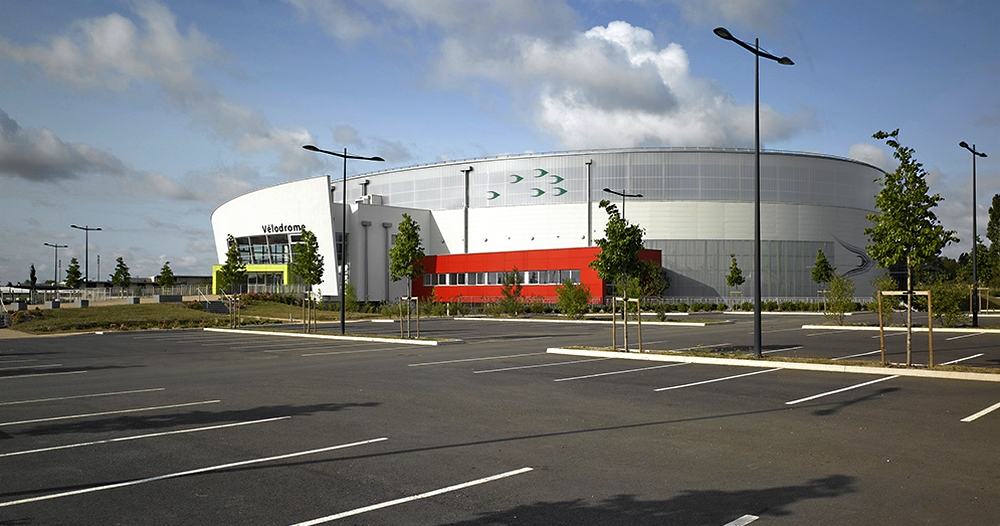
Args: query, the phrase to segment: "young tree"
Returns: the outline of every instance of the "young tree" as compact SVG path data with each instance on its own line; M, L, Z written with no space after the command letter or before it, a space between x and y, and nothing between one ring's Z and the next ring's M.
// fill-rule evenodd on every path
M227 238L227 246L226 261L221 267L218 272L218 281L217 285L219 289L228 292L232 292L234 288L237 288L245 282L246 278L246 267L239 252L235 239L231 234Z
M607 200L601 200L599 206L605 210L609 217L605 229L605 237L595 242L602 249L595 260L590 263L590 267L597 271L603 281L614 284L617 290L624 295L626 291L624 286L628 278L639 275L642 270L639 253L643 247L642 242L644 230L637 225L629 224L620 214L616 206Z
M572 280L567 279L555 289L558 297L557 306L562 313L574 319L580 318L586 310L589 299L589 290L585 285L572 283Z
M156 284L162 287L173 287L176 283L176 278L170 266L169 261L165 261L161 269L160 273L155 280Z
M868 215L871 226L864 230L870 241L866 251L883 267L888 268L898 263L905 264L907 279L907 290L913 290L913 270L938 255L945 246L958 240L953 231L946 230L933 210L943 198L938 194L930 195L924 167L914 157L915 149L901 145L897 139L899 129L890 132L878 131L872 137L883 141L894 150L893 155L900 165L882 178L883 187L876 196L876 212ZM907 336L906 340L907 364L911 361L912 323L912 297L907 295Z
M726 282L729 287L739 287L745 283L745 279L739 266L736 258L734 254L731 254L731 263L728 275L726 277Z
M35 267L31 263L29 273L29 286L30 284L29 293L33 302L37 291L37 279Z
M128 288L131 283L131 278L129 268L124 261L122 256L116 257L116 265L114 273L110 276L113 287L118 287L123 290Z
M324 258L319 252L318 241L314 233L304 228L301 232L300 243L293 246L292 259L289 270L296 280L311 287L321 283L324 270Z
M992 198L991 205L989 209L989 217L986 236L991 243L991 248L1000 248L1000 194L995 194Z
M834 270L822 249L819 248L814 265L811 271L811 277L813 281L819 285L826 283L829 283L834 276Z
M425 255L420 238L420 226L405 212L402 217L395 240L389 252L390 266L390 275L393 280L407 279L407 295L412 296L412 282L423 273L423 259Z
M838 325L843 325L845 314L853 309L854 305L854 285L852 281L841 276L835 275L828 281L828 286L825 296L827 307L827 315L837 321Z
M77 257L71 258L69 266L67 267L65 279L66 286L73 289L78 288L82 283L82 275Z
M522 290L522 278L523 274L515 267L510 272L502 274L501 289L501 293L502 297L498 305L500 312L510 315L515 315L520 311Z

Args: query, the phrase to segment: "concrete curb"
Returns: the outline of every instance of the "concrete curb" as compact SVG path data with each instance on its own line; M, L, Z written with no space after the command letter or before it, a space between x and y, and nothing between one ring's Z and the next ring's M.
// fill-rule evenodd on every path
M247 330L241 329L209 328L204 328L203 331L237 334L243 334L276 336L345 341L353 341L383 343L389 343L409 345L428 346L435 346L456 343L461 343L461 340L438 341L436 340L418 340L382 337L354 336L292 333L288 332Z
M612 358L647 361L692 363L714 365L774 368L827 372L879 375L890 375L992 382L1000 382L1000 374L892 368L865 366L822 364L743 359L722 358L644 353L626 353L622 352L559 348L548 348L546 353L565 355L605 358Z
M877 332L880 328L869 326L851 326L829 325L802 325L801 329L816 330L834 330L857 331L872 331ZM934 328L933 333L979 333L1000 334L1000 329L972 328ZM885 332L906 332L906 327L891 326L893 327L885 327ZM911 331L925 333L929 330L925 327L913 327Z
M594 320L576 320L524 318L499 318L477 317L456 317L455 320L479 321L504 322L550 323L575 324L590 324L611 325L612 321ZM699 322L671 322L649 321L643 321L642 325L665 326L700 327L733 323L730 319L718 322L711 323Z

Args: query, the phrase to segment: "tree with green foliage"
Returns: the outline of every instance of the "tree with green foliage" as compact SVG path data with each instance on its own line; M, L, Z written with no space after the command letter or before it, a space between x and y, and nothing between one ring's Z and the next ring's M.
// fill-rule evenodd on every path
M65 283L68 288L75 289L79 287L83 282L81 270L77 258L72 257L66 271L65 279Z
M738 287L743 285L746 281L738 264L735 254L731 254L731 262L728 275L726 277L726 282L729 287Z
M110 275L112 286L117 287L123 290L129 288L131 284L131 278L129 268L121 256L116 258L116 265L114 273Z
M176 283L176 278L170 266L169 261L165 261L158 276L156 276L155 283L161 287L173 287Z
M976 241L977 274L980 286L990 283L995 279L994 268L992 264L991 250L984 244L978 235ZM970 252L963 252L958 259L958 266L957 279L970 284L972 283L972 257Z
M837 322L838 325L843 325L846 313L852 311L854 307L854 294L855 290L853 282L850 279L834 274L828 283L827 289L825 293L826 307L826 315Z
M515 267L510 272L502 274L501 281L501 298L498 304L499 312L514 316L520 312L522 303L522 292L523 288L522 281L523 274Z
M625 294L624 285L628 278L639 275L642 270L639 254L643 247L642 242L644 230L637 225L629 224L621 215L615 205L606 200L602 200L598 205L608 213L608 219L605 229L605 237L595 242L602 249L595 260L590 263L590 267L597 271L600 278L604 281L613 284L620 293Z
M813 281L819 285L830 282L834 275L834 269L828 260L823 250L819 248L814 265L811 271L811 277Z
M355 288L353 284L347 283L345 287L345 310L348 312L360 312L360 306Z
M640 261L636 274L628 277L624 280L623 291L625 296L633 298L651 296L659 296L666 290L669 285L669 281L662 267L654 263L647 261Z
M317 239L314 233L306 229L302 229L300 235L300 242L293 246L292 259L288 269L296 281L311 287L322 283L324 271L324 258L320 253Z
M913 271L930 260L937 257L945 246L958 240L953 231L946 230L934 212L934 208L944 199L938 194L930 195L926 170L914 157L915 149L900 144L897 129L891 132L878 131L872 137L884 142L893 150L893 156L900 163L896 169L879 178L883 186L875 198L876 211L867 216L872 225L864 230L869 239L867 252L885 269L901 262L906 266L907 290L913 291ZM912 335L912 296L907 295L907 332L906 341L907 365L911 363Z
M242 259L235 238L231 235L227 235L227 247L226 260L217 272L217 288L225 292L232 292L242 286L246 281L246 266Z
M555 289L558 298L557 307L561 312L571 318L578 319L586 312L590 296L588 288L584 285L580 284L576 284L571 280L567 279Z
M966 282L937 282L922 286L930 291L934 318L938 324L948 327L956 327L964 324L969 318L968 308L969 296L969 288Z
M412 288L413 280L423 274L423 259L425 255L420 236L420 225L414 221L409 214L404 213L400 222L395 240L389 252L390 266L390 275L393 280L407 279L407 296L412 296Z

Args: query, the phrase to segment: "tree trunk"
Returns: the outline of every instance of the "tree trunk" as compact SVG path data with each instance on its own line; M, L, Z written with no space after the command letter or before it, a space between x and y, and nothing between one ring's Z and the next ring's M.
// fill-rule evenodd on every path
M912 331L912 293L913 289L912 284L912 271L908 261L907 268L907 323L906 346L906 365L908 368L911 364L911 353Z

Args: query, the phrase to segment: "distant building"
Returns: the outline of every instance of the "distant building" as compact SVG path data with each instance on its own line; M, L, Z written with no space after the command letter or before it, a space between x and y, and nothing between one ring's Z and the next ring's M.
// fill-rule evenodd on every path
M420 224L428 274L417 285L414 292L470 301L495 295L497 273L517 268L524 273L525 295L551 299L555 281L565 275L584 282L608 216L597 204L607 198L621 207L621 198L602 192L603 188L643 194L642 199L629 199L625 206L626 219L645 228L645 247L656 252L671 281L667 296L709 298L731 295L725 281L732 253L748 278L743 295L750 296L753 260L754 156L752 150L707 148L643 148L516 155L440 163L368 173L348 178L347 247L340 238L341 182L325 176L291 182L251 192L221 205L211 216L219 263L225 260L227 234L235 237L249 272L248 289L288 283L291 248L303 227L316 233L326 264L321 294L338 296L338 258L346 252L348 278L362 301L391 300L405 294L405 283L389 281L387 251L404 212ZM858 294L867 294L877 269L864 250L866 215L874 210L875 180L884 172L864 162L819 154L764 151L761 160L762 288L764 297L802 297L818 295L809 274L818 250L822 249L840 274L854 279ZM595 299L600 297L604 283L589 282Z

